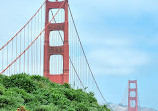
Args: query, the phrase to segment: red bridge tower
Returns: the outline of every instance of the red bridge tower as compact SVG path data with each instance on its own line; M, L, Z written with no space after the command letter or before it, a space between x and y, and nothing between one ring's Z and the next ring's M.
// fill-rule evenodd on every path
M138 111L138 107L137 94L137 80L133 81L130 81L129 79L128 84L128 111Z
M52 9L59 9L60 7L65 10L65 21L62 23L50 23L50 25L46 28L45 33L44 50L44 76L48 78L49 78L50 81L61 84L65 83L69 83L69 52L68 33L68 0L64 1L60 1L56 0L56 2L53 2L46 0L46 8L45 23L45 27L49 22L49 11ZM63 57L63 74L58 75L54 75L50 74L50 56L52 55L62 55ZM49 36L51 31L57 31L60 30L64 32L64 42L62 46L50 46L49 43ZM62 7L63 2L64 4Z

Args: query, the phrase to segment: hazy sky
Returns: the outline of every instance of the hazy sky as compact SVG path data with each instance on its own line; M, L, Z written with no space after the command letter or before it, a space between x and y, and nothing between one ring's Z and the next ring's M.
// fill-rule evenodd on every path
M158 73L158 31L158 0L68 0L72 11L85 51L86 49L86 54L96 78L99 85L105 97L108 102L112 102L117 104L121 102L129 79L138 79L138 85L140 104L142 106L156 108L158 109ZM8 41L11 35L12 37L29 19L42 4L44 0L33 0L28 1L20 0L3 0L0 4L0 40Z

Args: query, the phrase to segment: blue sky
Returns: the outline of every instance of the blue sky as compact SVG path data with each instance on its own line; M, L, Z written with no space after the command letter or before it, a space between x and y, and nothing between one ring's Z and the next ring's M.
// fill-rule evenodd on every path
M141 106L156 108L158 109L158 86L157 88L158 80L158 67L158 25L158 1L156 0L102 0L76 0L78 1L69 0L69 3L81 38L86 54L96 78L97 81L104 95L108 102L112 102L117 104L121 102L129 79L138 79L138 86L140 102ZM18 31L28 20L31 17L44 1L45 0L38 0L28 1L16 0L12 1L6 0L1 2L0 7L0 11L1 15L0 20L1 40L6 41Z
M81 39L86 49L87 55L93 70L103 92L106 99L111 102L118 103L122 100L125 90L127 86L128 79L138 79L138 86L140 102L141 106L145 106L149 107L158 108L158 98L157 94L158 90L157 86L158 82L157 80L158 76L157 74L158 70L157 66L158 66L157 56L158 54L157 48L158 48L158 13L157 15L158 9L158 1L154 0L127 0L96 0L98 1L90 0L81 0L77 2L70 2L74 15L80 34Z

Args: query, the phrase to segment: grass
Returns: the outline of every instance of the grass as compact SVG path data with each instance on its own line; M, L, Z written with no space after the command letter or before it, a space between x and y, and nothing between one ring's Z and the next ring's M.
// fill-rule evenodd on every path
M79 89L76 90L70 87L70 85L66 83L64 85L60 85L55 83L50 82L49 80L44 77L38 76L30 76L26 74L19 74L7 77L9 76L0 75L0 111L16 111L19 107L24 106L27 110L32 111L111 111L104 105L102 106L98 104L98 103L92 92L91 93L87 93Z

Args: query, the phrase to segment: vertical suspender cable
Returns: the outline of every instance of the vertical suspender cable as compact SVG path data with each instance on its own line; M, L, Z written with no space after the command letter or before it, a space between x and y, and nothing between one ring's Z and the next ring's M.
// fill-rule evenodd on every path
M12 62L13 60L13 40L12 42ZM13 69L14 70L12 66L11 73L13 73Z
M41 60L41 38L42 34L40 37L40 75L41 73L41 67L42 69L41 63L42 65ZM41 31L42 29L42 8L41 10Z
M4 73L7 69L11 66L24 54L32 45L33 43L34 45L34 43L40 36L45 30L48 26L50 23L48 23L38 36L32 41L34 42L31 42L31 43L19 56L8 66L3 70L0 74ZM51 22L60 10L62 6L63 6L65 2L63 2L63 3L58 10L55 15L54 17L53 15L53 19L52 17Z
M0 48L1 51L4 47L5 49L5 45L6 46L16 37L17 37L18 34L26 27L29 22L30 24L30 20L31 22L34 17L35 15L36 17L37 12L39 12L39 10L45 5L45 1L37 11L32 17L20 30L17 34L13 37L4 45Z
M37 41L35 41L34 56L34 65L35 71L34 69L35 72L34 73L36 76L36 71L37 71L36 67L37 63L36 65L37 60L37 56L36 58L37 52ZM36 37L37 31L36 28L37 28L36 24L37 25L36 21L37 21L36 15L35 17L35 29L34 33L35 31L34 36Z
M8 65L8 44L7 46L7 67ZM8 69L7 71L7 76L8 74Z
M28 58L27 62L28 60L27 64L28 63L27 67L27 71L29 75L29 50L31 49L28 49L28 56L27 60ZM28 25L28 38L27 36L28 40L28 46L29 44L29 40L30 34L29 30L30 32L29 27L29 23Z
M24 50L25 48L25 27L24 29ZM25 72L25 52L24 54L24 74Z
M37 56L36 54L37 62L36 66L37 68L37 73L39 76L39 71L38 67L39 63L38 65L39 55L39 50L38 52L39 48L38 46L40 45L38 43L40 42L36 41L37 43ZM38 33L39 35L39 27L40 29L39 24L39 11L38 13L38 29L37 27L38 31L37 30Z
M18 34L22 32L23 28L25 31L26 26L31 22L29 21L33 21L32 20L37 13L38 11L39 13L39 11L43 6L45 3L45 1L43 4L39 9L32 17L24 26L17 34L13 37L1 48L0 49L1 51L2 49L2 59L3 57L2 62L2 70L3 68L3 58L4 60L3 55L3 50L6 46L7 50L7 65L14 57L14 52L12 55L12 50L15 48L15 57L17 57L17 55L19 52L17 49L19 48L19 44L17 42L17 38ZM19 61L15 63L14 64L14 74L16 72L17 73L18 71L21 72L17 69L19 68L21 64L20 65L20 61ZM8 67L7 73L9 71L8 75L9 74L10 74L12 70L13 67ZM13 45L13 39L15 39L16 37L16 39L15 43L16 41L15 46L14 48ZM24 71L25 69L25 63L26 65L25 61L26 57L25 59L25 53L24 56ZM10 42L12 47L11 50L10 52L10 48L7 47L9 47L9 44ZM25 47L25 42L26 42L24 37L24 49ZM11 52L11 55L8 53ZM26 35L25 33L24 36ZM18 65L19 62L19 67ZM10 57L11 56L13 57Z
M21 73L21 57L19 60L19 73ZM20 54L21 52L21 39L22 35L21 37L21 31L20 34Z
M33 62L33 45L31 48L31 71L33 75L33 65L34 67ZM31 20L31 41L32 43L32 38L33 36L32 37L33 33L32 35L33 25Z
M17 36L16 38L16 58L17 56ZM16 68L14 69L17 74L17 62L14 64L16 64Z
M3 48L2 50L2 71L3 69Z
M80 40L79 35L77 31L77 29L73 18L71 10L69 5L68 3L68 7L70 11L70 16L71 14L72 19L76 32L80 45L83 52L83 54L87 63L87 64L92 76L92 80L93 79L96 86L100 94L104 101L107 105L109 107L110 109L110 107L106 101L97 83L91 69L88 61L85 53L82 45Z

